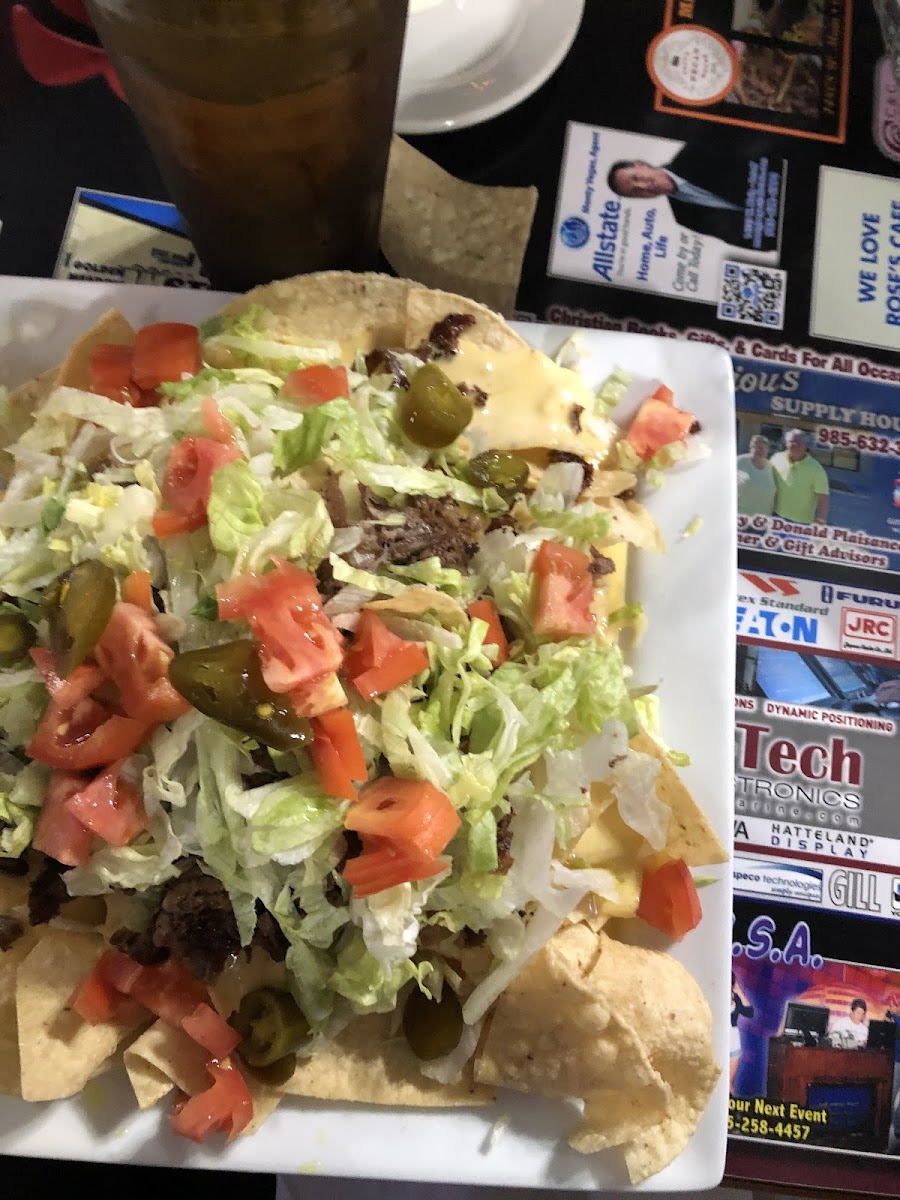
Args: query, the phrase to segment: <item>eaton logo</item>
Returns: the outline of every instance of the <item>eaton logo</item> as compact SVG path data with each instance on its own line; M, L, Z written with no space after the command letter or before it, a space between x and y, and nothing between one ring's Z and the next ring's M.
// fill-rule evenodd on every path
M740 635L777 642L785 642L815 646L818 641L819 621L817 617L808 615L739 604L736 610L736 633Z

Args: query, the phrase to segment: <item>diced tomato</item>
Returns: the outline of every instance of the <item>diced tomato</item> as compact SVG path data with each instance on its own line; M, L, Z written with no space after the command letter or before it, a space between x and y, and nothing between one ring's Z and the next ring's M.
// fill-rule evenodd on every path
M356 800L354 781L365 780L367 773L366 766L352 714L348 709L340 709L312 718L314 739L309 749L309 754L318 775L322 789L326 794L338 799Z
M499 614L495 604L491 599L485 598L476 601L469 605L467 612L470 618L484 621L488 626L488 632L485 638L484 646L493 645L497 647L497 654L494 663L495 667L507 661L509 656L507 639L501 623Z
M227 446L211 438L192 436L181 439L170 452L161 488L168 510L196 522L189 528L196 528L206 523L213 473L221 467L241 457L239 451L232 445ZM158 527L154 521L154 532ZM181 529L174 532L185 532Z
M124 760L115 762L67 800L66 807L84 826L111 845L119 847L126 845L149 826L141 794L131 784L119 778Z
M153 599L150 574L147 570L131 571L123 581L121 587L121 597L124 602L133 605L150 613L155 613Z
M190 711L190 706L168 681L168 667L174 657L174 651L159 635L157 623L154 616L132 604L120 602L115 605L105 630L95 649L97 663L105 676L117 686L122 707L128 716L149 724L167 723Z
M201 418L210 438L224 445L232 446L235 442L234 428L224 415L215 399L211 396L205 396L201 403Z
M176 1028L182 1028L185 1020L194 1014L199 1005L206 1003L207 997L205 988L174 958L149 966L142 966L118 950L108 950L101 958L96 969L117 990L133 998L154 1014Z
M352 713L348 709L344 708L325 713L313 719L312 726L316 736L324 736L329 740L338 752L352 779L358 781L365 780L367 776L367 767Z
M110 713L109 709L92 699L84 699L69 708L63 708L54 697L50 703L40 724L26 750L29 757L59 769L80 771L103 766L117 759L129 757L148 736L152 726L148 723Z
M433 785L425 781L385 776L366 786L360 794L358 802L347 812L344 822L345 828L359 833L364 840L370 837L383 840L421 855L434 857L442 852L460 827L460 818L448 797Z
M97 665L91 662L82 663L64 680L58 675L52 653L47 649L36 647L30 651L30 656L43 677L49 693L61 709L71 708L80 701L86 698L103 683L104 678L103 673Z
M67 801L85 787L88 781L85 776L64 771L56 771L51 776L38 817L32 845L38 850L66 866L76 866L84 864L89 858L95 836L68 810Z
M332 367L325 365L316 365L292 372L285 381L282 391L283 396L297 401L301 408L314 407L338 398L349 396L349 382L346 367Z
M444 869L445 863L440 859L418 853L405 846L398 846L391 842L378 843L377 838L371 846L367 845L362 854L347 861L343 869L343 876L352 888L354 898L362 898L401 884L432 877Z
M674 393L671 388L661 383L652 394L652 398L667 404L674 404Z
M201 362L198 331L195 326L179 323L157 323L145 327L138 331L135 339L131 375L134 382L143 390L157 389L161 383L180 381L185 374L194 375L200 370Z
M353 679L374 668L381 666L390 654L404 645L403 639L390 631L379 616L373 610L363 609L356 627L352 644L346 653L344 661L344 668L348 677Z
M648 461L665 446L684 440L695 420L694 415L676 407L672 402L650 396L643 401L626 435L626 441L641 461Z
M405 642L402 648L391 653L381 666L372 669L353 679L354 686L364 698L371 699L407 682L429 666L428 655L419 643Z
M408 681L430 665L427 654L418 643L408 642L391 632L377 615L369 610L364 610L357 625L353 643L346 655L344 665L346 673L364 698L370 699Z
M136 1002L113 987L110 982L95 970L86 977L69 1001L68 1007L88 1023L93 1024L112 1022L133 1024L140 1021L146 1010Z
M241 1041L241 1037L209 1004L202 1002L180 1023L184 1032L205 1049L216 1059L223 1059L235 1049Z
M225 620L243 617L248 620L258 645L263 679L271 690L280 694L307 688L340 667L343 654L343 643L340 635L322 609L322 602L312 575L287 561L274 558L275 569L263 575L238 577L218 586L216 590L220 618Z
M674 940L680 940L700 923L702 916L702 909L697 889L688 867L681 858L664 863L660 868L644 873L642 883L637 915L653 927Z
M132 370L134 351L132 345L100 344L94 349L90 367L90 391L108 398L119 403L138 406L141 399L140 388L132 381Z
M244 1078L230 1059L220 1062L212 1060L207 1063L207 1069L214 1081L209 1089L183 1102L173 1114L173 1128L175 1132L198 1143L203 1143L211 1133L225 1132L230 1142L249 1124L253 1116L253 1101Z
M207 521L206 515L190 517L168 510L157 510L152 519L152 526L155 537L160 540L191 532L206 525Z
M532 569L537 579L537 591L534 626L537 633L554 640L593 634L596 627L596 615L591 611L594 595L588 556L579 551L551 541L543 541L535 557Z

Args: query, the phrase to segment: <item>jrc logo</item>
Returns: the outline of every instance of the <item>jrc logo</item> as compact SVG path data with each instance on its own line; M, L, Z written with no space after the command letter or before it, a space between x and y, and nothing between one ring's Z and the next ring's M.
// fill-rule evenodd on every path
M879 613L855 608L841 607L841 649L862 651L890 658L894 656L897 640L897 616L892 613Z
M780 642L802 643L808 645L816 645L818 638L818 617L739 604L736 609L736 632L740 635Z

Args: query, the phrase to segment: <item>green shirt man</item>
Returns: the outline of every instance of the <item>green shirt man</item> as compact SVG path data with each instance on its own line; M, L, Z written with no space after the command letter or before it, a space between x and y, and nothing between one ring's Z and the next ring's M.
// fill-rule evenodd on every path
M775 474L768 458L769 445L764 435L756 434L749 440L749 453L737 457L737 506L739 514L752 515L758 514L771 515L774 511L776 488Z
M827 523L830 498L830 488L826 471L818 461L809 454L806 435L802 431L794 430L785 437L785 450L775 455L771 461L775 475L776 493L774 513L788 521L809 524L815 522L821 524Z

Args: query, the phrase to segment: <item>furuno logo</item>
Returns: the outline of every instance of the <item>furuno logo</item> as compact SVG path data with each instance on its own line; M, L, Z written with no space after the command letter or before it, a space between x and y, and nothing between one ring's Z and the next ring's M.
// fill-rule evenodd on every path
M887 658L894 658L897 642L897 616L892 613L878 613L855 608L841 607L841 649L861 651Z
M761 575L741 571L741 577L765 595L776 594L784 596L794 596L799 594L799 589L792 581L778 577Z

